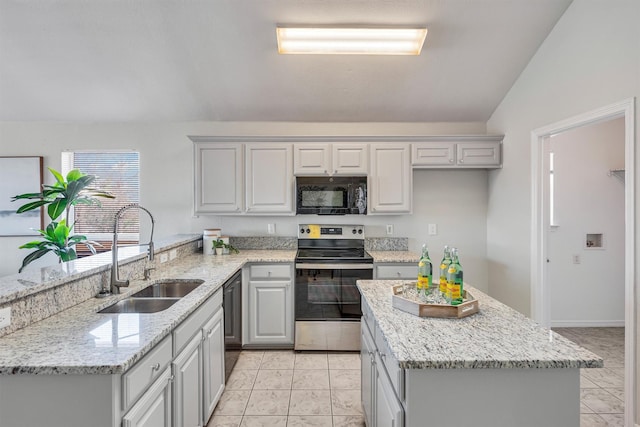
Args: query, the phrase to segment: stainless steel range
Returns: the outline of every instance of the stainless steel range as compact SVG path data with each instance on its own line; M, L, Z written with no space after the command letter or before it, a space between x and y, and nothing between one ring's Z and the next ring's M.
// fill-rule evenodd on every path
M295 290L295 350L329 350L354 351L360 349L360 318L362 314L360 306L360 295L355 282L361 279L373 279L373 259L364 249L364 225L317 225L307 224L299 226L298 237L298 250L295 262L296 267Z

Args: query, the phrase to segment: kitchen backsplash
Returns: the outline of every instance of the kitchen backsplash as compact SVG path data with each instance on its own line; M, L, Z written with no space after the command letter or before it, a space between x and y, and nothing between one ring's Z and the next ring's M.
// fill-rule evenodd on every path
M243 237L235 237L231 236L229 242L231 245L240 250L244 249L269 250L297 250L297 237L267 236Z
M404 237L399 238L381 237L376 237L372 238L365 238L365 250L370 251L408 251L408 238Z

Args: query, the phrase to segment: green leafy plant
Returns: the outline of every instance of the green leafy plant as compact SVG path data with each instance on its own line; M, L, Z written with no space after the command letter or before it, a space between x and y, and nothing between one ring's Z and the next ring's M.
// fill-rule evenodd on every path
M111 193L90 186L97 177L93 175L86 175L76 169L70 171L65 178L62 174L52 168L48 168L57 181L54 185L43 185L41 193L27 193L14 196L11 201L24 200L34 200L23 205L17 210L17 214L45 207L51 222L44 230L38 230L41 236L41 240L34 240L19 247L23 249L36 249L24 258L19 273L23 270L27 265L51 251L57 255L60 262L73 260L77 258L75 246L80 243L85 244L94 255L97 243L89 240L83 235L72 235L74 224L70 223L70 207L81 204L88 205L100 205L98 198L116 198Z
M225 243L223 240L219 239L212 241L213 247L214 249L221 248L225 249L223 248L229 249L230 253L239 253L239 250L230 244Z

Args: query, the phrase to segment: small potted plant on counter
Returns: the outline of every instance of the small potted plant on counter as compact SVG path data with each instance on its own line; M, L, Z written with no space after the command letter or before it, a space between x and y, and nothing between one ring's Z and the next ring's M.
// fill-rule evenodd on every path
M115 196L106 191L90 187L97 177L93 175L86 175L76 169L70 171L65 178L56 170L49 168L56 180L55 185L43 185L41 193L28 193L14 196L11 201L24 200L33 200L16 209L18 214L40 208L44 206L51 221L44 230L37 230L40 235L41 240L34 240L19 247L23 249L36 249L25 257L19 270L21 272L30 263L50 252L57 254L59 262L71 261L78 257L74 247L81 243L86 245L91 252L95 254L95 242L88 240L86 236L72 234L74 224L70 222L70 207L81 204L90 205L100 205L98 197L115 199Z
M221 239L217 239L212 242L216 255L222 255L224 251L224 249L228 249L229 253L239 253L239 250L231 245L231 244L226 243Z

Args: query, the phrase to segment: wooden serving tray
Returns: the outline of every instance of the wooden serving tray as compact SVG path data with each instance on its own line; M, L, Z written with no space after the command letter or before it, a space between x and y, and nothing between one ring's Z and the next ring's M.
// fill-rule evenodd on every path
M397 285L393 287L392 306L398 309L417 316L422 317L453 318L461 318L469 316L479 311L479 302L469 293L465 289L464 294L464 302L458 305L438 304L432 304L422 303L402 296L404 285Z

